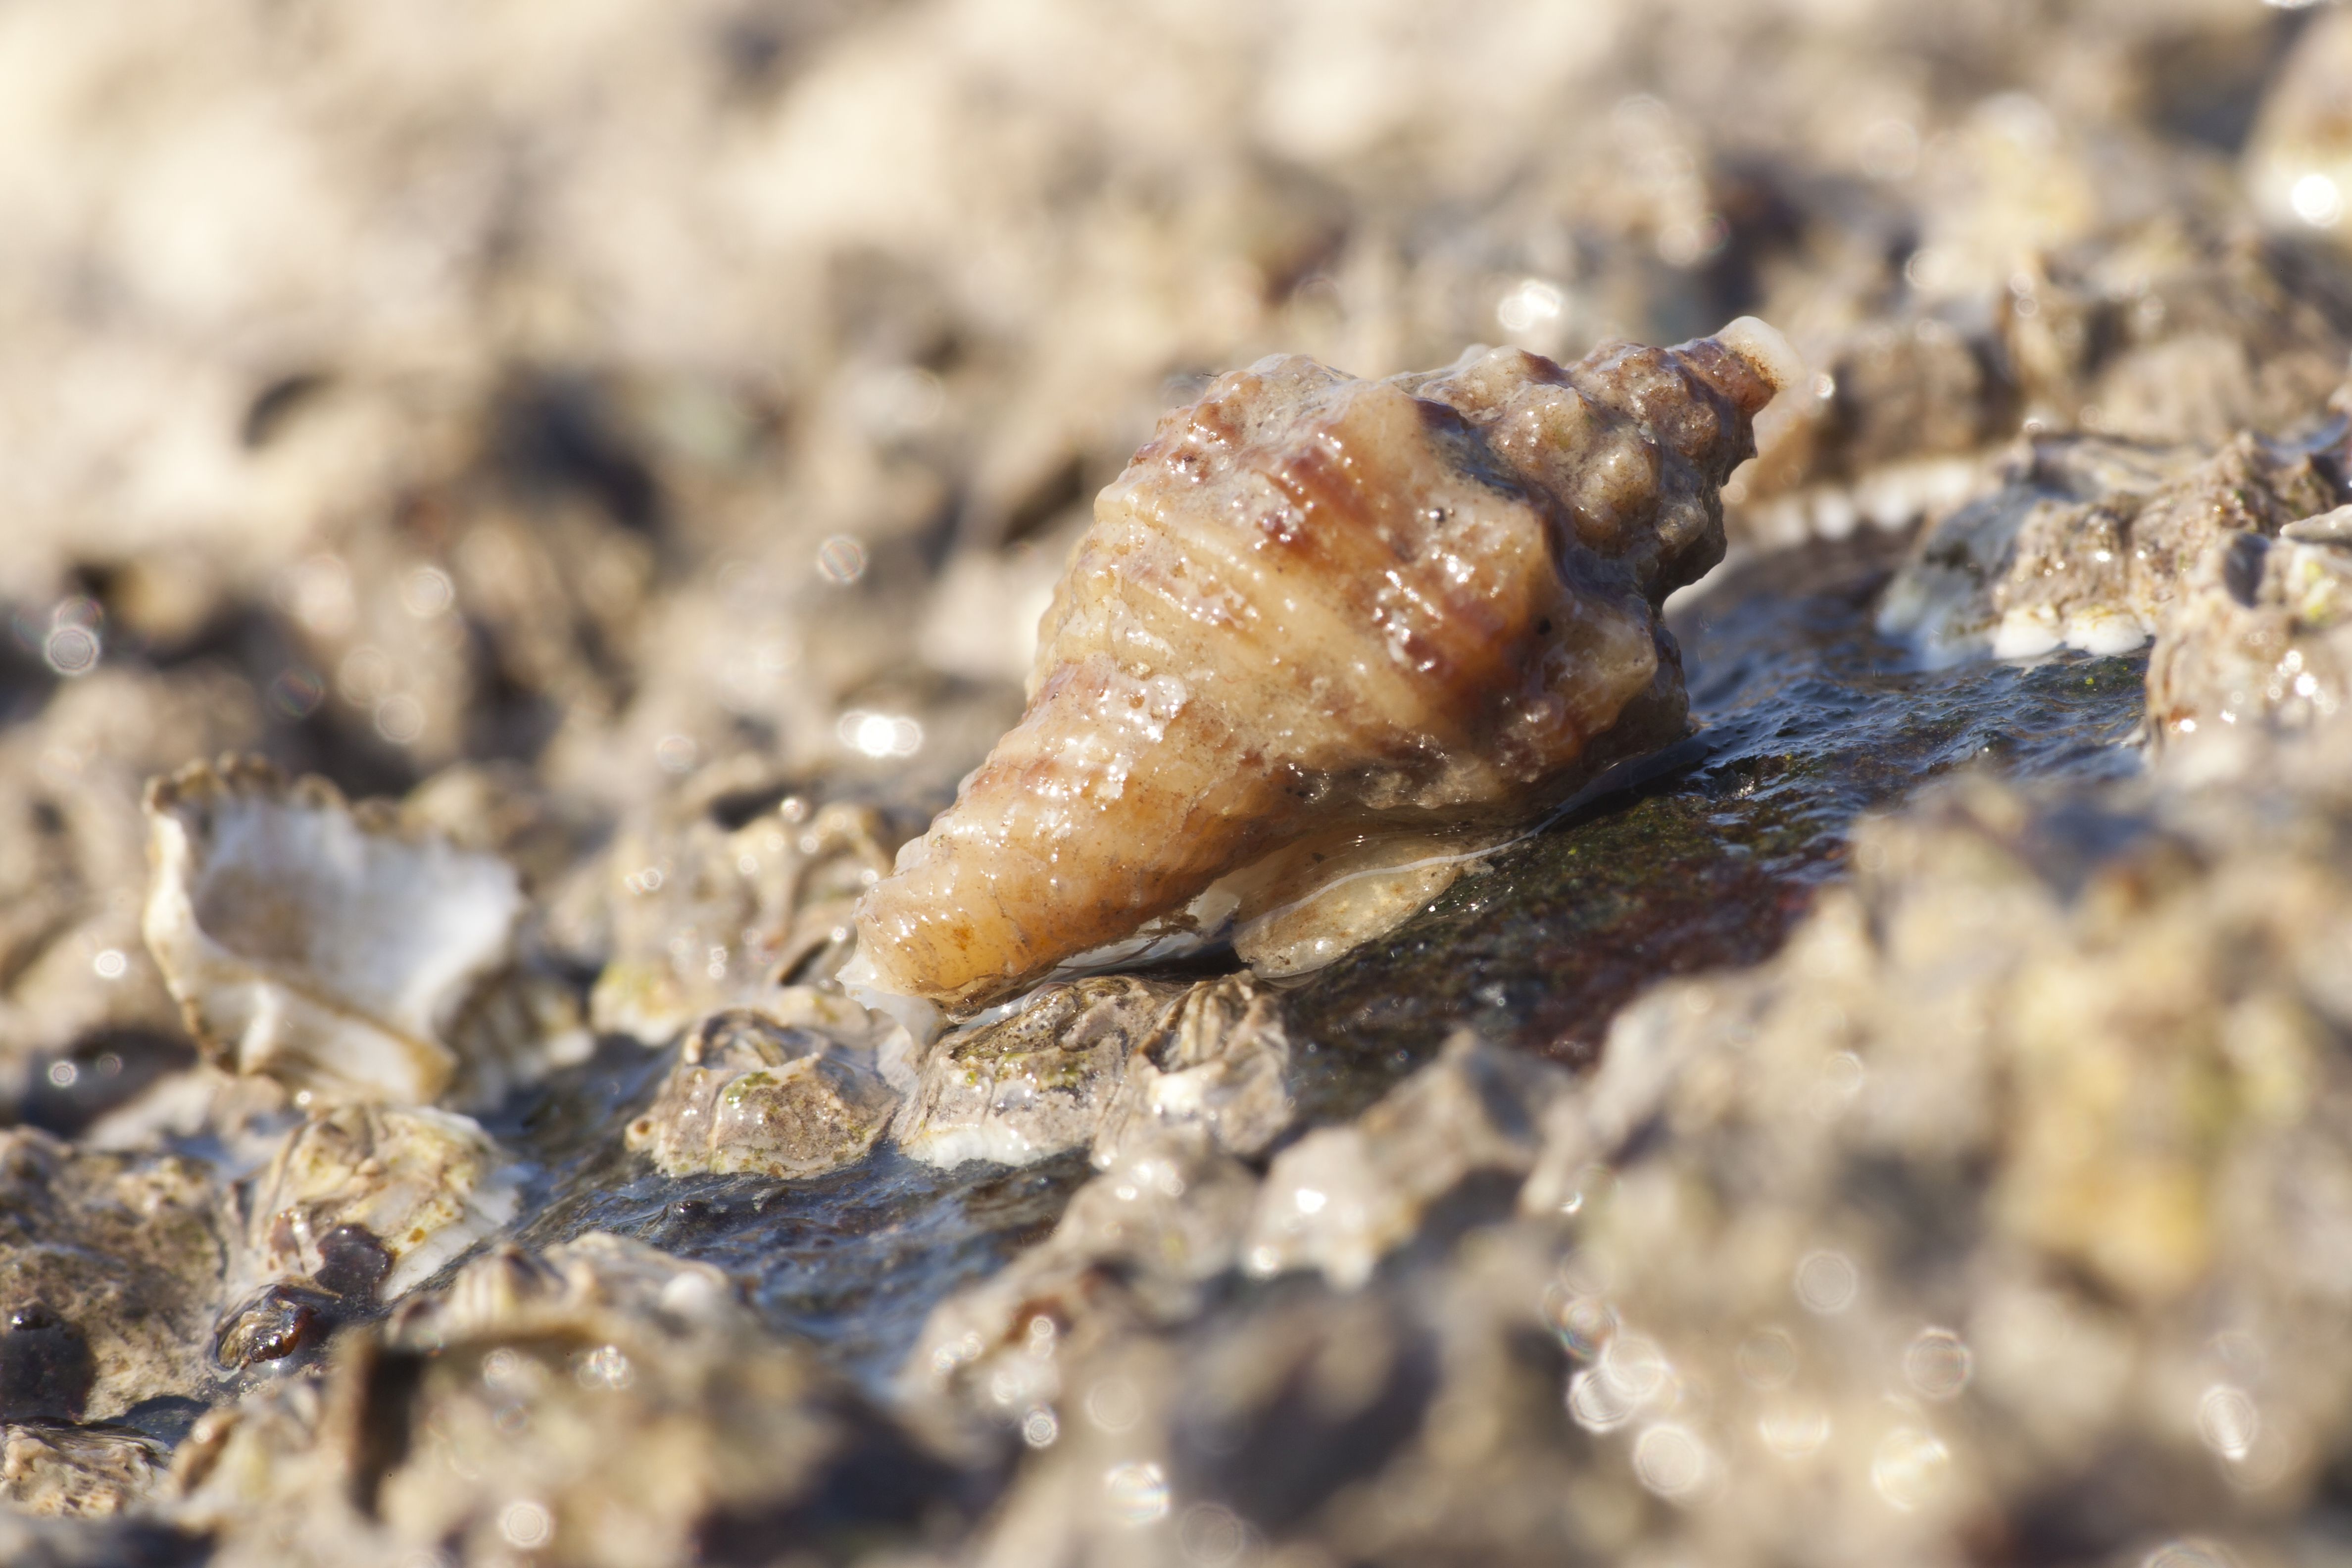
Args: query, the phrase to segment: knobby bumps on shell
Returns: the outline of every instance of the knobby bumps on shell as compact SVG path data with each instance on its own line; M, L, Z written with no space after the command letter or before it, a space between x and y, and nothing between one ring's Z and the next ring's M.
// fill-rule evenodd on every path
M1446 370L1363 381L1293 355L1221 376L1197 404L1174 411L1103 495L1045 617L1024 716L859 910L860 982L875 991L966 1007L1003 995L1157 919L1232 919L1251 896L1251 868L1312 841L1343 855L1369 832L1496 826L1559 801L1608 765L1675 740L1686 720L1679 654L1659 618L1664 597L1712 567L1723 552L1718 486L1753 449L1751 419L1799 368L1773 329L1744 317L1716 336L1668 349L1608 344L1567 368L1521 350L1475 351Z

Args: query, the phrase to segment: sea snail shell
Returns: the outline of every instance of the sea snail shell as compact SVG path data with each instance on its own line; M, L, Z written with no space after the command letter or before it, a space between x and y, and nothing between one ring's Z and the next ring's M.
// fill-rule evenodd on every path
M1474 351L1447 370L1363 381L1293 355L1220 376L1195 405L1171 412L1097 504L1043 623L1025 715L858 909L858 983L956 1008L987 1003L1193 899L1223 877L1305 836L1346 825L1415 826L1511 821L1563 797L1605 765L1676 739L1686 717L1678 652L1658 616L1663 599L1721 559L1720 483L1753 449L1751 417L1801 370L1779 332L1746 317L1714 336L1665 350L1610 343L1567 368L1521 350Z

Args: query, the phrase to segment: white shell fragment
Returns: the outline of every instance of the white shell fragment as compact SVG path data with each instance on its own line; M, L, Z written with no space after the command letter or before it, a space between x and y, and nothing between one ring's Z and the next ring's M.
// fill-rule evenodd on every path
M436 835L401 830L386 815L352 807L323 779L288 782L265 763L227 760L217 768L198 764L151 785L147 800L153 873L143 932L193 1034L214 1058L235 1071L265 1073L331 1099L427 1103L447 1096L480 1103L532 1068L583 1049L587 1039L509 984L524 899L515 870L496 856L460 849Z

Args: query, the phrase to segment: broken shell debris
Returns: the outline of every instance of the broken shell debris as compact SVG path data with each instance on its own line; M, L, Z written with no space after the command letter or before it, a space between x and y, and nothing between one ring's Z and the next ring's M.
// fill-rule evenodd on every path
M572 1563L604 1565L688 1561L714 1536L775 1531L829 1550L880 1530L944 1468L898 1435L810 1351L761 1335L722 1274L615 1237L591 1234L535 1258L500 1249L471 1262L429 1308L401 1314L382 1336L347 1338L320 1384L281 1384L194 1432L173 1458L174 1511L190 1521L263 1521L262 1535L315 1555L356 1538L391 1563L456 1542L469 1558L488 1560L520 1542ZM387 1453L376 1436L389 1422L422 1438Z
M2005 463L2001 488L1948 511L1924 531L1879 609L1880 629L1912 641L1927 658L1941 661L1969 657L2033 658L2063 647L2103 654L2127 652L2160 634L2173 614L2199 597L2192 577L2210 562L2245 557L2292 528L2324 539L2317 519L2345 500L2347 457L2352 457L2352 416L2321 414L2321 422L2287 440L2243 434L2210 456L2192 448L2148 447L2095 437L2059 437L2028 442Z
M291 1130L270 1164L244 1184L236 1200L246 1217L240 1256L231 1268L231 1286L299 1278L362 1301L398 1300L513 1217L518 1197L509 1159L471 1119L430 1108L354 1104L324 1111Z
M516 971L515 932L525 908L516 872L498 857L460 849L433 833L408 833L385 814L356 812L328 782L313 777L289 783L267 764L228 760L216 769L198 763L152 787L147 797L155 872L142 922L147 941L194 1036L214 1059L236 1071L269 1073L297 1090L425 1104L449 1094L472 1104L494 1100L513 1083L585 1052L586 1038L566 1016L502 1004L499 990L528 984Z

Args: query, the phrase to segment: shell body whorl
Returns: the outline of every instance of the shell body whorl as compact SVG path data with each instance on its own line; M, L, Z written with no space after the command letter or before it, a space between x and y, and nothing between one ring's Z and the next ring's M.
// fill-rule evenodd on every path
M954 1005L987 1001L1189 901L1222 876L1307 834L1352 825L1506 822L1561 797L1604 764L1672 741L1685 720L1679 658L1658 616L1662 599L1721 558L1720 482L1753 449L1749 421L1789 374L1735 330L1671 350L1608 344L1570 368L1517 350L1486 351L1444 371L1362 381L1293 355L1221 376L1196 405L1170 413L1118 479L1103 491L1044 621L1025 715L858 910L859 945L882 988Z

